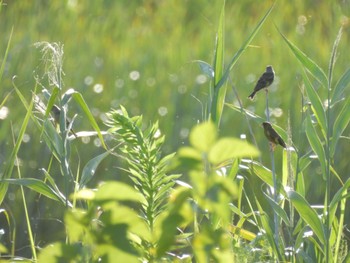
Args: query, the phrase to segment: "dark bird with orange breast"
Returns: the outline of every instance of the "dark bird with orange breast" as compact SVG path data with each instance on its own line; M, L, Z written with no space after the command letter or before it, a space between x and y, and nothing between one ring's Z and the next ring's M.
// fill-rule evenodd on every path
M260 90L266 88L272 84L274 80L274 76L275 74L273 69L272 66L268 66L267 65L266 70L259 79L258 82L257 82L253 92L248 96L248 98L253 99L256 93Z
M279 134L277 133L269 122L263 122L262 125L264 129L264 133L268 140L269 140L271 147L271 149L273 152L276 146L276 145L280 145L284 148L286 148L286 144L285 143Z

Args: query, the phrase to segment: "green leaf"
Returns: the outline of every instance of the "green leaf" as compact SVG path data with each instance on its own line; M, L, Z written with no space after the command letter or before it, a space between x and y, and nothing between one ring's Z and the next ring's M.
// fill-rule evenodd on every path
M312 124L311 118L310 115L307 115L305 120L306 124L305 126L306 128L306 134L311 147L316 155L318 156L318 159L321 165L323 173L323 177L325 178L326 165L326 161L324 149L321 140L320 140L316 131Z
M344 193L345 195L350 187L350 177L345 183L337 192L332 199L330 203L330 222L333 222L333 218L335 217L336 210L340 201L344 198Z
M38 193L43 195L53 200L58 201L65 205L65 203L53 189L45 184L46 183L42 181L34 178L24 178L22 179L5 179L1 180L1 182L5 182L11 184L24 186L37 192Z
M273 177L272 175L272 171L261 165L253 162L251 165L252 165L252 172L256 175L267 184L272 187L274 187ZM286 194L284 189L282 185L280 180L277 181L279 192L280 193L285 196ZM275 177L279 178L278 176Z
M6 62L8 56L9 48L10 50L10 45L13 33L13 28L12 26L10 35L9 37L9 41L8 39L6 50L3 58L2 61L0 69L0 82L2 79L3 73L5 68ZM0 3L0 6L2 6L2 0Z
M86 185L93 177L95 173L98 166L102 160L110 154L111 153L107 151L95 157L88 162L83 169L81 179L79 183L79 187L80 189L86 186Z
M334 88L331 96L332 96L331 100L332 102L332 106L334 106L334 104L341 100L344 93L345 88L349 86L350 80L350 67L342 76L337 83Z
M144 199L140 192L136 191L135 189L124 183L114 181L112 182L107 182L100 186L95 196L95 200L100 201L116 200L119 201L127 201L144 202Z
M257 157L260 153L258 149L254 146L243 140L234 138L222 138L216 142L210 150L208 157L210 162L214 164L219 164L230 159L236 158L251 157Z
M325 111L323 107L322 102L318 94L312 85L309 79L303 70L303 74L302 74L304 82L307 95L310 101L312 106L312 110L315 115L318 122L321 128L322 133L326 138L327 128L327 124L326 120Z
M271 197L264 193L265 196L273 210L275 211L279 218L280 218L284 221L288 228L289 225L290 227L290 222L287 214L282 208L281 206L274 201Z
M322 244L325 245L325 234L322 222L315 211L306 200L306 199L296 192L292 190L288 190L290 191L287 191L287 196L301 217L310 227L316 235Z
M72 93L72 96L74 99L79 105L84 112L88 119L90 123L90 124L97 133L102 145L105 149L107 149L102 135L99 127L95 119L89 109L88 106L83 97L81 94L75 91L76 92Z
M17 88L18 87L14 86L18 96L20 97L25 106L27 110L27 112L21 126L20 130L16 139L16 142L12 151L10 157L8 164L5 169L3 175L1 175L0 179L9 179L12 175L13 169L18 152L23 141L23 137L27 128L28 123L30 118L31 118L33 106L33 100L31 100L31 102L28 107L28 105L25 99L21 93ZM7 192L8 187L8 183L6 182L0 184L0 205L2 204L3 200L4 199Z
M202 152L208 152L209 150L217 139L217 133L215 125L212 122L208 121L210 122L205 122L198 125L192 129L189 139L192 146Z
M240 57L257 34L274 7L274 3L266 13L240 48L235 54L229 63L227 67L222 76L218 82L215 81L214 94L213 103L211 109L211 117L214 118L216 124L218 125L220 121L217 117L221 117L221 113L217 111L223 108L225 97L221 97L226 94L226 86L223 91L220 91L222 86L225 84L230 72ZM215 76L217 73L215 70Z
M302 65L304 67L311 73L311 75L315 77L325 89L326 88L328 87L328 80L326 75L322 69L312 60L296 46L291 42L277 29L291 50L295 56Z
M350 98L348 97L345 102L343 106L334 123L333 130L333 136L332 140L330 153L331 157L333 157L335 153L336 147L340 137L343 133L346 128L348 127L350 119L350 109L349 111L350 105Z
M214 94L212 103L211 107L212 107L211 111L212 115L211 118L215 123L218 128L220 121L224 103L226 92L226 86L218 88L217 85L223 75L224 67L224 25L225 5L224 1L221 12L220 17L217 35L216 38L216 43L214 59L214 72L215 70L214 79Z

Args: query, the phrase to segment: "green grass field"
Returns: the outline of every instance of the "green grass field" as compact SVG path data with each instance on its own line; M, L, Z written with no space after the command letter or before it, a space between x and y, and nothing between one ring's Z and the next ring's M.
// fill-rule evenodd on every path
M100 258L106 262L114 255L131 262L142 259L153 262L162 260L183 262L179 254L188 254L199 262L245 258L246 262L277 260L291 262L310 259L314 262L330 262L334 259L349 260L347 245L350 236L345 223L350 220L350 212L346 205L350 166L347 157L350 151L347 107L349 103L349 57L348 53L350 4L346 1L277 1L238 59L234 58L274 2L270 1L225 1L225 16L220 15L224 1L107 1L5 1L1 3L0 18L1 43L0 100L0 197L0 231L0 252L4 259L18 256L34 260L49 258L49 250L40 251L49 244L55 243L57 251L71 250L71 259L82 251L82 257L71 262L92 262ZM271 155L261 124L265 118L265 92L260 91L253 102L247 98L267 65L273 65L276 74L274 83L269 89L270 121L278 126L282 137L297 150L289 155L280 147L274 153L274 170L271 165ZM55 130L46 116L38 114L30 104L34 93L38 94L46 104L55 103L63 106L68 97L66 116L74 118L73 129L80 134L89 131L102 132L115 128L103 141L117 154L107 154L98 136L83 136L67 142L63 133ZM214 86L234 59L234 64L224 85L227 89L220 123L195 129L196 125L214 117L209 115L215 102ZM52 83L50 63L57 63L34 44L40 42L59 43L63 50L63 66L58 84ZM121 204L108 204L101 193L91 198L86 194L74 195L84 188L98 188L104 182L113 180L127 197L112 197ZM132 238L117 226L120 222L113 217L118 209L133 217L141 206L139 216L145 220L150 237L134 225L128 225L136 235ZM243 145L240 153L231 141L227 142L228 155L224 155L226 147L213 145L224 137L239 138L243 135L261 154ZM296 191L283 193L284 200L267 199L268 185L277 187L273 178ZM316 235L303 243L305 255L284 256L287 248L301 249L303 235L311 229ZM85 222L94 222L98 208L111 214L100 217L105 227L100 233ZM146 201L129 197L135 188L145 196L152 196L159 191L161 197ZM124 119L107 113L125 106ZM176 186L175 180L186 182L194 188L190 191ZM212 79L200 65L208 65L217 71ZM105 236L109 231L119 233L124 243ZM331 211L309 205L325 206L329 203L335 218L325 216ZM216 179L219 168L225 167L225 180ZM181 173L181 177L172 176L169 182L160 179L168 174ZM255 118L243 114L239 108L239 100L243 109L255 114ZM152 167L160 168L154 174L146 163L152 159ZM201 182L201 173L210 178L205 186ZM163 157L175 152L177 156L163 162ZM251 238L234 231L240 226ZM263 252L249 255L252 248L259 248ZM129 193L119 183L131 185ZM152 141L152 136L160 137L159 132L165 139ZM254 214L258 212L268 214L260 219ZM339 43L335 44L341 26L342 33ZM196 159L198 152L210 157ZM185 203L186 198L194 201L192 207ZM143 129L159 127L157 133ZM257 234L265 231L266 237L259 239ZM142 115L137 124L131 117ZM257 164L246 162L252 155ZM282 233L279 242L273 232ZM117 250L106 248L119 243ZM131 168L140 176L130 176ZM183 231L180 239L175 227ZM76 91L73 95L65 93L69 89ZM196 203L195 215L189 215ZM239 177L244 177L244 186L240 184ZM291 166L295 174L286 172ZM273 170L268 176L264 168ZM334 53L335 66L330 62ZM135 202L125 207L125 201ZM94 251L92 243L100 247ZM278 220L281 229L275 229ZM72 228L85 230L74 232ZM330 223L334 223L331 234Z

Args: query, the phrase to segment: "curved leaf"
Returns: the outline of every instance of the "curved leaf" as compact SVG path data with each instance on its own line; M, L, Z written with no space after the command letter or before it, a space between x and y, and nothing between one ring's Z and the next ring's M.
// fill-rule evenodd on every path
M258 149L254 146L245 141L235 138L222 138L216 142L210 150L208 156L210 162L214 164L218 164L227 160L235 158L252 157L257 157L260 153Z
M291 42L277 29L291 50L295 56L299 61L311 74L313 76L319 81L324 88L328 88L328 80L326 75L322 69L311 59L296 46Z
M42 181L34 178L24 178L22 179L5 179L1 180L1 182L5 182L11 184L19 185L27 187L37 192L38 193L43 195L53 200L61 202L65 205L65 203L53 189L47 185Z
M290 191L287 191L287 196L301 217L310 227L316 235L322 244L325 245L325 239L326 239L324 230L323 225L315 210L314 210L306 200L306 199L296 192L292 190L288 190Z
M109 153L108 151L107 151L90 160L85 166L83 169L81 179L79 183L79 187L80 189L84 187L90 181L94 175L98 166L103 159L110 154Z

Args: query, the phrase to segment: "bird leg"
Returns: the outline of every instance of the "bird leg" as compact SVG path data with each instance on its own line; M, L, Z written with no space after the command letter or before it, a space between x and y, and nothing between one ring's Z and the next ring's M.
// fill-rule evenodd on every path
M276 145L275 143L269 142L269 148L271 152L274 152Z

